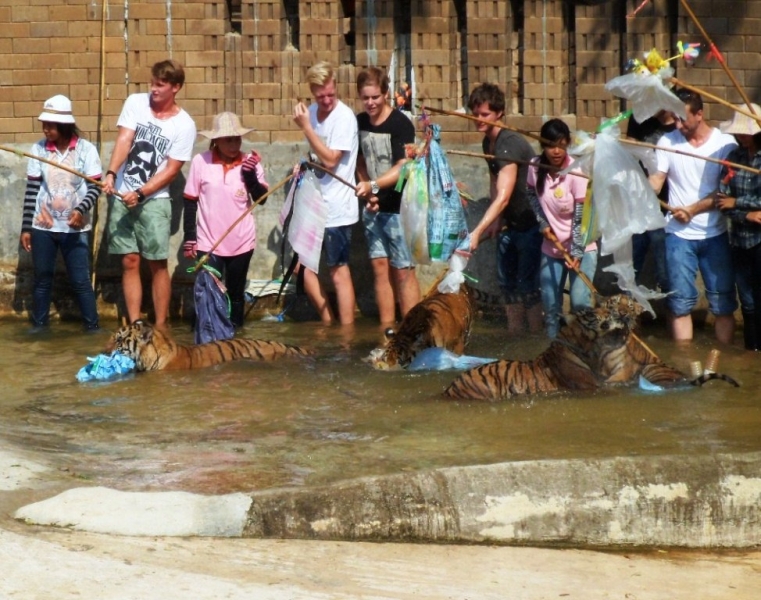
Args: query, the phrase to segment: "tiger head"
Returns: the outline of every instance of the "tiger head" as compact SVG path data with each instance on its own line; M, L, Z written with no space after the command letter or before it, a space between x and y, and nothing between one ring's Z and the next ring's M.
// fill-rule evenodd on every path
M114 333L107 344L106 350L109 352L116 351L131 358L135 362L136 370L141 371L155 369L157 363L161 361L163 356L166 352L160 349L169 345L165 335L143 320L137 320L131 324L122 327Z
M578 351L585 354L591 351L597 352L608 345L621 345L637 325L639 316L644 309L632 298L622 293L608 297L597 296L597 306L593 308L584 308L569 316L565 320L565 324L561 327L558 338L562 343L574 347Z

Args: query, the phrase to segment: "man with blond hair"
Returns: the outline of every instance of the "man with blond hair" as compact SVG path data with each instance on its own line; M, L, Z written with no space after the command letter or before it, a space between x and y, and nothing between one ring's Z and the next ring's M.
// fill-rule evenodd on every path
M302 102L297 103L293 110L293 120L302 131L310 147L310 159L349 183L354 181L358 149L357 123L353 111L336 96L335 74L331 65L323 61L311 66L306 75L314 101L308 107ZM359 220L358 202L353 190L337 179L317 168L315 174L319 179L323 197L328 206L328 212L323 247L332 282L337 296L338 320L343 325L354 323L355 312L355 293L349 265L352 226ZM300 265L303 272L304 288L308 298L318 312L323 323L335 322L335 316L327 295L316 273Z

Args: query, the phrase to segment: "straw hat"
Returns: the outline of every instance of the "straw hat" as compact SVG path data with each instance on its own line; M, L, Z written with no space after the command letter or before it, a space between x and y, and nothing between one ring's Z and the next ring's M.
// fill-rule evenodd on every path
M214 139L226 137L237 137L245 135L254 130L254 128L246 128L242 127L239 118L235 113L229 112L223 112L214 116L211 130L204 130L197 132L201 135L210 139Z
M761 127L756 120L739 112L735 112L732 119L721 123L719 127L722 132L728 134L753 135L761 132ZM761 108L755 103L751 105L753 109L753 113L761 117ZM747 106L743 104L737 108L747 111Z
M63 95L56 95L45 101L43 111L38 118L39 121L71 124L75 123L72 111L72 104L69 98Z

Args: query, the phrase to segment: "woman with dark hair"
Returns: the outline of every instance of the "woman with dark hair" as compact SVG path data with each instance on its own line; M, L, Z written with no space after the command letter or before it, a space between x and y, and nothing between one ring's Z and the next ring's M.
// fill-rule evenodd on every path
M86 331L99 329L96 301L90 278L90 255L88 235L90 229L89 212L96 203L101 191L98 185L70 172L31 158L28 164L22 227L20 242L23 249L32 253L34 272L33 297L31 320L35 331L48 327L50 306L57 253L61 251L73 290L76 295ZM45 137L33 146L31 154L62 165L95 180L100 180L102 167L97 150L91 143L83 139L73 117L71 101L63 95L56 95L45 102L43 111L39 117Z
M579 270L592 280L597 266L597 248L594 242L585 247L582 242L581 225L583 205L586 195L588 179L570 174L561 175L560 171L565 169L574 161L566 151L572 137L568 127L561 119L551 119L542 126L540 133L542 140L542 153L532 161L527 180L529 200L539 222L539 229L544 237L540 267L540 285L547 336L554 339L557 335L563 306L563 289L570 273L570 296L572 312L592 305L591 291L578 274ZM555 244L556 239L571 258L571 262L567 262L562 251Z
M730 242L735 270L735 279L739 295L743 319L744 345L747 350L757 351L761 350L761 187L758 182L758 175L744 170L731 170L723 165L719 192L715 204L730 217L732 225L730 229ZM731 152L727 161L756 168L761 168L761 128L755 120L736 111L733 119L721 124L720 128L723 133L734 134L739 146ZM761 107L752 103L754 114L761 115ZM760 307L759 311L755 311L755 306ZM741 105L739 109L745 109L745 105Z

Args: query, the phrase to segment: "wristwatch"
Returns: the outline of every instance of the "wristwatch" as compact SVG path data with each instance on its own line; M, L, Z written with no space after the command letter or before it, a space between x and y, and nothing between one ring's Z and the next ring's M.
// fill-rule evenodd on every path
M369 181L370 185L371 192L373 195L377 195L379 193L380 189L376 181L374 180Z

